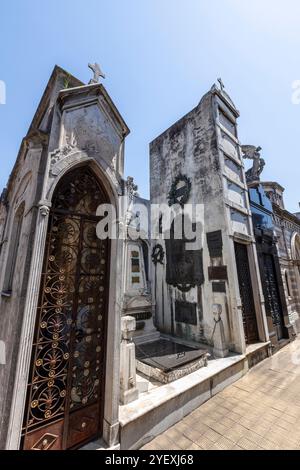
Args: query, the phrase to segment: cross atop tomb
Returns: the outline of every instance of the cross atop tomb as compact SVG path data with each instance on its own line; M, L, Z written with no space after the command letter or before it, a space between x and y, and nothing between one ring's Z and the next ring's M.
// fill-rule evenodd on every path
M103 72L102 72L98 63L92 64L89 63L88 66L93 72L94 73L94 77L89 81L89 84L95 84L99 83L99 81L100 77L105 78L105 76Z
M217 81L219 82L221 90L222 92L224 90L225 86L221 78L218 78Z

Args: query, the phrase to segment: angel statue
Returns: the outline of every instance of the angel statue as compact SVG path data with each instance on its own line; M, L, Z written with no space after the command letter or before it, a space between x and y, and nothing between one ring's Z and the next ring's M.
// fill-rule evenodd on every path
M247 171L246 172L246 178L247 182L259 181L260 179L260 175L262 172L265 165L265 161L264 159L260 157L260 152L262 149L261 147L257 147L252 145L244 145L241 147L243 154L243 158L245 159L249 159L253 160L253 166Z

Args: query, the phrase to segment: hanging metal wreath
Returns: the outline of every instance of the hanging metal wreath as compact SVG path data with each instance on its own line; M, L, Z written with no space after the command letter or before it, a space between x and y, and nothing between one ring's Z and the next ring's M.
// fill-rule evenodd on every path
M169 206L176 204L183 206L188 202L190 196L191 188L191 182L190 178L185 175L179 174L175 179L172 184L168 197L168 202Z
M153 247L152 254L152 260L155 265L159 264L163 264L164 256L164 251L162 245L158 244L157 244Z

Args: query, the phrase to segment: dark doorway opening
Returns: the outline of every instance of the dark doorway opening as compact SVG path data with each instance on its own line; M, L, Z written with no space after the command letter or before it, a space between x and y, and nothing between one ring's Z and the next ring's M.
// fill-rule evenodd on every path
M235 242L235 252L240 294L242 305L242 309L243 323L246 342L248 345L259 341L257 322L255 308L251 278L248 255L247 249L247 245Z

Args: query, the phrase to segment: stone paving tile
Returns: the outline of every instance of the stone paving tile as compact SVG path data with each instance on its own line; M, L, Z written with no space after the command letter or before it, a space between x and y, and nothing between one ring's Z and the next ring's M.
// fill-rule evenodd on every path
M243 449L246 450L253 450L257 449L258 445L251 441L247 438L246 437L242 437L238 442L237 445Z
M222 435L210 428L201 436L202 437L205 439L207 438L208 439L214 443L215 442L220 439L221 436ZM201 442L201 438L200 438L200 442Z
M216 448L219 450L231 450L233 446L234 445L232 441L227 438L228 437L221 436L214 444L214 448Z
M178 437L174 443L177 444L180 449L184 450L190 448L193 443L190 439L186 438L183 434L179 439Z
M172 427L143 447L143 449L188 450L257 450L268 449L300 450L300 366L292 363L292 354L300 350L300 338L293 343L287 346L274 356L257 365L247 375L212 398Z
M200 451L198 450L203 450L202 448L197 445L198 444L193 443L189 448L188 450L196 450Z
M200 430L192 429L188 429L183 432L183 435L186 437L194 443L196 443L204 433L206 429L208 429L210 428L206 428L201 430L202 432L198 431Z
M170 429L175 429L180 433L182 434L183 433L187 430L190 429L190 425L189 427L184 420L182 420L178 423L175 424L177 425L175 425Z
M196 444L200 447L205 450L207 450L211 449L214 444L214 442L210 439L208 438L203 435L201 436L200 436L199 440L196 441Z
M267 427L263 425L257 425L253 427L253 429L260 437L264 437L269 431L270 427Z

